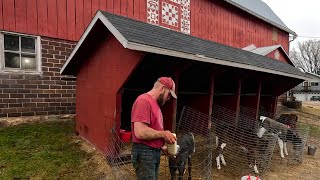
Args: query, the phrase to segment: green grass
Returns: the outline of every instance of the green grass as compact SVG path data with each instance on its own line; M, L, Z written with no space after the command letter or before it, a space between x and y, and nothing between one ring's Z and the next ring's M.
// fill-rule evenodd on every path
M319 137L320 137L320 127L312 125L310 125L310 131L309 132L310 136Z
M320 127L315 125L304 123L300 122L298 127L302 128L307 127L311 128L309 130L309 136L316 137L320 137Z
M80 179L88 179L80 175L87 174L89 180L90 174L96 165L91 163L82 163L91 158L92 155L80 150L79 145L71 139L74 134L74 122L70 121L65 122L55 122L20 125L12 127L0 128L0 179Z

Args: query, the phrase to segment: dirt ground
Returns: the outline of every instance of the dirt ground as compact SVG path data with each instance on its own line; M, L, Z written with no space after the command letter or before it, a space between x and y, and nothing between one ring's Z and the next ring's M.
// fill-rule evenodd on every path
M307 146L312 144L320 148L320 134L317 135L309 135L306 145L304 149L303 160L302 164L296 164L288 163L289 161L285 159L281 160L279 152L278 146L276 146L273 156L275 157L272 161L270 166L266 173L260 178L263 180L289 180L293 179L302 180L315 180L320 179L320 153L317 151L315 155L307 155ZM295 110L291 109L281 106L279 109L279 113L293 113L298 115L299 122L312 126L316 127L320 129L320 102L303 102L303 108L299 110ZM84 141L83 141L78 138L76 139L81 143L84 150L94 154L91 160L99 164L99 169L95 169L105 175L102 179L116 179L111 176L112 172L112 168L107 164L103 156L94 149ZM240 177L231 176L216 170L216 166L213 160L212 171L212 179L226 180L241 179ZM166 163L164 159L166 158L162 157L162 163ZM163 177L163 176L159 179L168 179L168 177Z

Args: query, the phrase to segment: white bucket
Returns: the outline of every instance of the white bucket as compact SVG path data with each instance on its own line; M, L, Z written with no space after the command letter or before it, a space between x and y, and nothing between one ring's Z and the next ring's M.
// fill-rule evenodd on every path
M251 176L244 176L240 179L243 180L262 180L258 177L254 176L249 175Z

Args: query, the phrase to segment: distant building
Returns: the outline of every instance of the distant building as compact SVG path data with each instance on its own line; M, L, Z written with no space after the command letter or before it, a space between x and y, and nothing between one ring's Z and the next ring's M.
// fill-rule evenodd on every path
M293 96L297 99L295 100L304 101L319 101L320 99L320 75L315 74L306 72L312 79L313 80L305 81L303 82L294 88L292 90Z

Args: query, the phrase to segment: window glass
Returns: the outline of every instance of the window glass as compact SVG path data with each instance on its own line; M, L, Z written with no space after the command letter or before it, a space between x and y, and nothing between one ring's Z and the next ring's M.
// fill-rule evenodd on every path
M28 52L35 53L35 39L33 38L25 37L21 37L21 51L24 52Z
M21 57L21 66L22 64L21 68L24 69L36 69L36 60L35 55L28 55L22 54Z
M8 34L4 34L4 48L5 60L4 64L5 68L14 68L24 70L35 70L37 69L36 48L36 38L32 37L15 35Z
M20 68L20 55L16 53L6 52L5 53L5 67L12 68Z
M4 35L4 49L7 50L15 51L19 51L19 36L9 35Z

